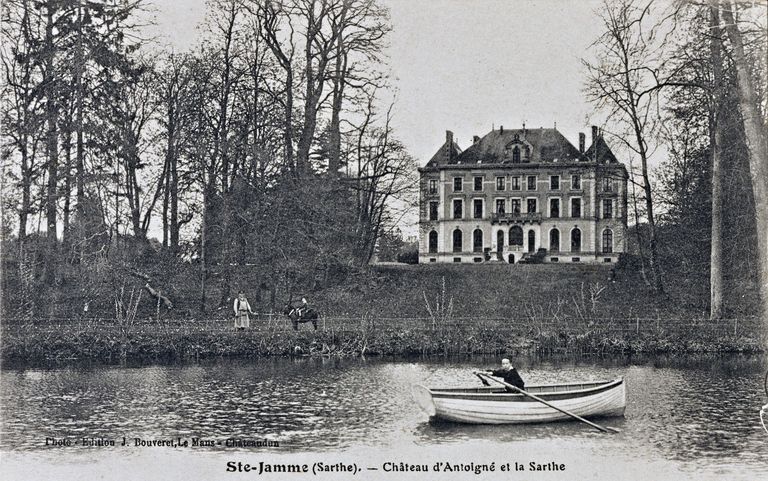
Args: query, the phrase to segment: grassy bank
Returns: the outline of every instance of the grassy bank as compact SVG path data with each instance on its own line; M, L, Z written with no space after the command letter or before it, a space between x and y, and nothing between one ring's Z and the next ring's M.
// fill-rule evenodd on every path
M184 359L304 355L447 355L537 353L629 353L758 352L766 346L759 319L737 313L728 321L710 322L699 283L691 279L668 279L669 290L662 296L651 292L636 271L600 265L449 265L387 266L352 272L343 280L312 289L292 290L293 296L306 296L322 316L318 332L303 324L297 334L279 313L291 290L278 282L265 292L263 274L251 266L227 266L229 282L215 273L208 284L206 312L200 311L193 265L159 266L144 270L174 303L174 309L163 309L142 290L142 282L98 285L85 290L73 276L49 297L54 301L48 316L3 317L1 347L4 362L41 362L85 359L112 362L123 360ZM252 328L242 332L232 329L230 298L240 288L250 297L253 309L263 313L252 321Z

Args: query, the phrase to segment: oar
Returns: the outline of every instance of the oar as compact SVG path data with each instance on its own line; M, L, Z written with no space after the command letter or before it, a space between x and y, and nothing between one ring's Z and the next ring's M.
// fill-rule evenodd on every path
M483 378L481 373L475 372L474 374L478 377L485 386L490 386L490 384Z
M610 427L601 426L566 410L556 406L537 396L515 386L490 376L484 373L475 372L473 373L479 377L485 377L490 379L526 396L544 404L571 417L587 424L603 432L608 432L619 433L620 430Z

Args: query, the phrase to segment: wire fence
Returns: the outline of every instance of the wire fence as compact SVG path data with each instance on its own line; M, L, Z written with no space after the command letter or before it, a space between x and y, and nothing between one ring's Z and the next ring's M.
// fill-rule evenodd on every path
M317 325L318 331L342 332L369 332L399 330L423 332L456 331L471 329L475 331L489 330L522 335L539 335L553 332L575 334L597 331L608 334L636 334L668 331L686 333L696 332L727 335L753 335L761 331L762 323L757 318L737 318L712 321L707 319L613 318L531 318L454 317L447 319L437 319L429 317L406 317L331 316L319 318ZM74 333L125 331L150 333L154 332L185 334L208 332L227 332L236 330L233 318L189 319L139 319L128 321L111 318L56 318L31 320L27 319L3 319L2 328L6 334L56 333L66 330ZM294 331L292 321L278 312L257 313L252 317L247 331L255 332ZM298 330L313 330L311 323L301 323Z

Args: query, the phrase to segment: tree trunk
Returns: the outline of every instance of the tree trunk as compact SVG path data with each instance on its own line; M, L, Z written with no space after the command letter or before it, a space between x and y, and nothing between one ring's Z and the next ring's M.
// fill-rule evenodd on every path
M178 253L179 247L179 231L178 208L178 177L177 156L175 155L170 158L170 171L169 173L170 181L170 245L171 249L174 254Z
M759 278L761 301L761 317L768 326L768 141L765 134L765 127L759 114L754 85L750 73L743 46L742 38L734 19L731 2L723 7L722 14L726 31L732 45L732 54L737 76L739 105L743 121L749 156L750 174L755 204L758 248Z
M710 22L711 32L710 46L713 80L710 113L710 144L712 159L712 209L710 271L710 319L714 321L723 318L723 283L722 260L722 167L721 163L722 153L722 127L719 114L722 108L722 92L723 82L721 46L721 32L719 28L719 0L713 0L710 6Z
M77 209L78 217L84 216L84 203L85 199L84 186L84 150L83 127L83 93L82 78L84 67L83 40L82 39L82 7L78 1L78 46L76 52L75 84L76 102L75 101L76 115L75 127L76 131L76 171Z
M289 169L295 171L295 166L293 156L293 125L293 72L292 67L286 67L286 91L285 114L284 127L285 161Z
M47 281L52 284L55 276L55 259L57 252L57 240L56 236L57 222L58 148L58 131L57 126L59 113L57 103L55 63L54 58L55 54L54 49L53 30L54 26L53 17L53 5L47 5L47 15L45 41L45 76L44 80L46 100L46 116L47 128L46 139L47 169L48 173L46 203L46 219L49 261L46 263Z
M337 42L335 70L333 85L332 112L330 126L328 175L337 178L340 165L341 137L340 132L340 117L345 81L347 57L343 48L343 36L339 35Z
M70 240L70 220L72 180L72 144L71 139L72 135L71 128L71 112L68 112L65 125L63 145L65 161L64 184L63 229L63 234L62 241L65 251Z

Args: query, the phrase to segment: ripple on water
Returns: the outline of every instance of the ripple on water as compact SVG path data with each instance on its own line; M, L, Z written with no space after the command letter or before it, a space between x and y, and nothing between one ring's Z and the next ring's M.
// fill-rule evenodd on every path
M665 361L635 362L608 360L515 360L528 384L625 377L628 387L627 417L602 421L623 431L610 437L576 423L511 426L473 426L430 422L411 399L410 387L416 383L432 386L478 385L472 369L486 367L487 363L456 361L394 362L343 361L326 363L313 359L221 362L206 365L18 371L5 371L1 379L2 449L36 451L42 449L37 433L92 436L99 433L131 437L244 437L277 439L287 451L335 450L364 446L461 446L467 443L480 443L505 449L534 441L556 444L563 449L590 449L596 462L613 455L629 459L671 461L687 472L733 471L735 466L746 465L757 472L768 474L762 454L766 437L756 415L764 401L756 386L766 365L764 358L727 358L699 363Z

